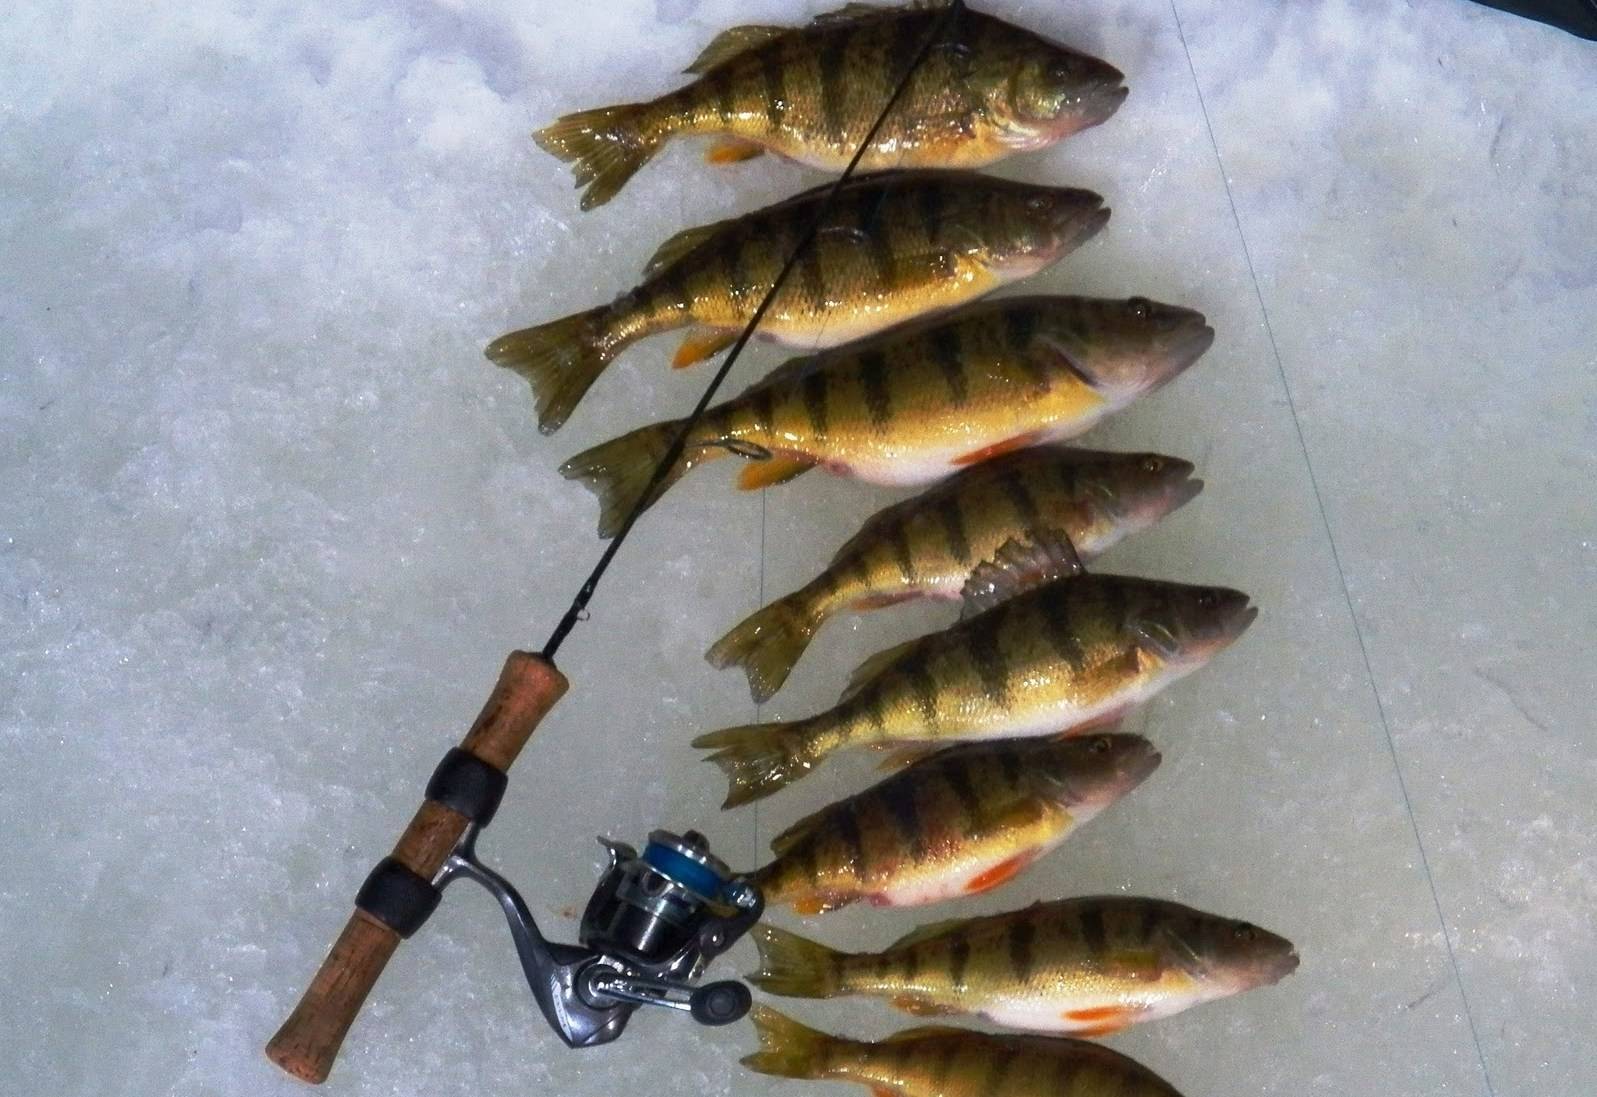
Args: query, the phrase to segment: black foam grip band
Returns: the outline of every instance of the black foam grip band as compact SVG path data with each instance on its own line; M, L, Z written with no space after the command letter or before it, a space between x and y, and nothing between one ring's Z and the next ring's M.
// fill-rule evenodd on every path
M426 797L457 812L473 822L486 827L497 810L507 786L508 778L506 773L458 746L448 751L435 770L426 787Z
M356 896L356 907L391 928L403 938L408 938L426 922L441 900L441 891L424 878L390 856L379 862L368 876Z

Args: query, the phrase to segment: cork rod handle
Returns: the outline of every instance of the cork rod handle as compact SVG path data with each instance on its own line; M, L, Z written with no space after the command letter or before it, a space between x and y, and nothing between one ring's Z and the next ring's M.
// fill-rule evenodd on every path
M286 1072L307 1082L319 1083L327 1078L347 1031L401 940L397 932L359 909L354 911L294 1010L265 1048L269 1058ZM478 718L462 742L460 747L500 770L508 770L542 719L566 692L569 682L545 657L517 650L508 657L498 682ZM434 801L425 799L393 850L392 857L425 879L434 878L468 825L467 817Z

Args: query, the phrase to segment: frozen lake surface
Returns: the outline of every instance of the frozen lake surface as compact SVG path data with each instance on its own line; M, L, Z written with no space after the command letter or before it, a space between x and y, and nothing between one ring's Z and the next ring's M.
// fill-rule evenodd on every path
M430 768L474 716L508 648L540 644L598 552L593 499L554 468L583 446L689 407L708 371L669 371L670 338L628 352L556 437L538 436L526 384L481 358L490 337L609 299L676 229L759 206L824 178L769 159L713 170L689 141L671 147L603 210L579 215L567 171L527 138L559 113L659 94L717 30L738 22L796 22L828 0L434 0L227 0L164 6L36 0L0 16L0 755L6 873L0 883L0 1090L77 1097L303 1093L259 1052L344 921L357 884L409 818ZM1012 886L964 905L917 913L850 910L808 924L828 943L876 948L921 921L1106 890L1152 894L1251 919L1295 940L1304 965L1286 982L1113 1038L1191 1097L1375 1094L1582 1097L1597 1090L1597 774L1592 659L1597 633L1597 46L1458 0L984 2L978 5L1106 58L1125 71L1132 95L1111 122L1000 172L1097 189L1115 210L1106 232L1027 289L1147 296L1204 310L1219 339L1200 365L1086 440L1190 458L1209 486L1194 503L1104 559L1111 570L1240 587L1264 609L1244 641L1129 719L1166 757L1149 783ZM643 521L560 658L574 686L525 754L483 852L524 887L551 935L565 935L594 881L600 832L636 842L654 825L699 826L745 868L793 818L863 783L872 760L854 757L757 808L721 816L722 779L685 745L695 733L753 717L742 676L710 669L702 650L755 605L796 587L889 492L816 475L756 496L709 471L688 479ZM520 982L499 915L483 895L457 892L393 963L354 1030L327 1093L707 1097L830 1091L743 1073L753 1033L640 1015L622 1044L582 1055L557 1049ZM951 620L948 607L915 607L832 624L766 714L802 716L830 703L850 667L871 651ZM859 1002L782 1004L822 1027L883 1035L909 1022L884 1006ZM738 364L737 386L783 358L763 345ZM750 968L747 943L717 973Z

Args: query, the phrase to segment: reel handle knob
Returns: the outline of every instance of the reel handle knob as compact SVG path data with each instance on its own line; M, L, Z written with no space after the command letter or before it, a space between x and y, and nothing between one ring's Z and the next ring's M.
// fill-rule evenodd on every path
M739 981L729 980L704 985L693 992L689 1002L691 1016L699 1023L708 1026L720 1026L735 1022L743 1018L752 1006L752 994L746 985Z
M321 1083L328 1075L349 1027L402 939L399 931L363 910L355 910L293 1012L266 1046L267 1057L288 1073L307 1082ZM569 682L544 656L515 650L508 658L491 695L460 747L501 772L509 768L543 718L566 692ZM434 879L471 821L459 811L427 798L394 848L391 860L427 882Z

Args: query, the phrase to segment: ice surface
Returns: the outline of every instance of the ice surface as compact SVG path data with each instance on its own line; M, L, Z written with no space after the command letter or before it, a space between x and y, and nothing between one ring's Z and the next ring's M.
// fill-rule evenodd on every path
M163 6L35 0L0 23L0 645L5 874L0 884L0 1091L79 1095L297 1093L259 1054L345 916L357 882L403 826L431 764L474 715L508 647L540 643L597 550L592 499L553 468L585 444L688 407L706 371L668 372L669 339L629 351L554 439L536 435L526 386L479 356L492 335L607 299L673 230L773 200L821 177L766 159L715 172L673 147L600 212L580 216L565 171L526 138L558 112L657 94L719 28L795 20L829 1L216 3ZM1105 559L1105 568L1242 586L1266 609L1243 643L1131 719L1167 756L1157 776L1022 880L964 912L1104 889L1161 894L1255 920L1296 940L1304 967L1282 984L1116 1038L1188 1094L1586 1094L1593 1091L1597 780L1590 724L1597 567L1597 106L1592 45L1464 3L982 3L1114 61L1133 93L1111 123L1003 171L1098 188L1116 211L1103 236L1031 288L1146 295L1204 309L1220 339L1195 370L1090 438L1193 458L1209 486L1199 500ZM721 778L684 747L691 734L753 715L740 676L710 670L701 650L743 613L803 580L887 493L812 475L761 496L738 494L716 470L690 477L639 528L561 658L575 686L527 753L485 847L559 933L591 888L601 832L634 840L655 823L702 827L744 865L781 824L866 780L870 760L852 757L759 808L720 817ZM623 1044L577 1055L541 1031L493 907L457 893L383 977L326 1091L337 1094L801 1094L735 1067L753 1037L642 1015ZM950 616L921 606L830 625L768 713L799 716L829 702L854 660ZM930 915L850 911L810 923L825 941L874 947ZM905 1021L874 1003L805 1004L794 1013L833 1028L885 1034ZM734 385L781 360L756 347Z

